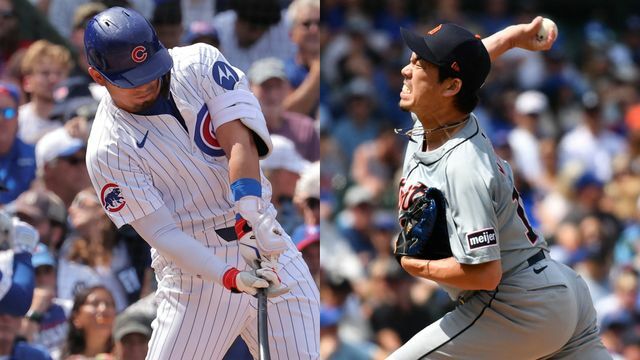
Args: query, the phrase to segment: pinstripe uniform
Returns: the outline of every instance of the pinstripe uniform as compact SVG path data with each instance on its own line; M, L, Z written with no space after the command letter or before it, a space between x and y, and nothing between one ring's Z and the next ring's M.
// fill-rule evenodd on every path
M230 115L218 109L209 109L205 103L217 105L217 101L226 103L219 108L233 105L232 99L223 96L231 89L248 89L248 83L242 71L229 65L223 56L213 47L198 44L170 50L174 63L170 76L170 91L176 111L160 112L144 115L132 114L118 108L108 95L101 101L90 135L87 152L87 164L92 182L108 215L118 227L150 214L163 205L170 210L178 227L229 265L242 269L248 269L240 255L232 228L235 222L227 159L215 136L212 123ZM257 357L256 299L245 294L233 294L220 285L185 272L153 248L152 263L158 282L157 299L158 307L147 359L220 359L238 334L242 335L253 354ZM319 316L319 294L307 267L294 245L289 248L279 259L281 280L292 290L287 294L269 300L269 326L272 357L282 359L318 358ZM270 183L262 176L263 197L268 201L271 193Z
M447 200L446 210L449 239L453 255L460 264L480 264L500 259L503 273L499 284L494 291L467 291L443 285L452 299L459 299L460 306L420 332L390 356L390 359L404 360L409 359L605 359L610 358L599 338L594 308L585 282L571 269L548 258L546 242L529 224L514 184L513 175L508 163L497 157L490 142L480 128L473 114L464 126L439 148L426 152L422 150L422 134L414 136L407 149L401 184L399 207L406 211L414 198L429 187L440 189Z

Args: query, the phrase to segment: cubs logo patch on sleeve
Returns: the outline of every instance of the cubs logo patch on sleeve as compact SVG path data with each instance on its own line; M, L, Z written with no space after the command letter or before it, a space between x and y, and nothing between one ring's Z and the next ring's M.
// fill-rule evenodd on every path
M110 212L116 212L121 210L125 206L126 202L121 195L121 189L117 184L113 183L108 183L102 187L100 197L102 205L104 209Z
M478 231L467 233L466 237L468 242L469 247L471 250L475 250L486 247L491 246L497 245L497 239L494 228L486 228Z

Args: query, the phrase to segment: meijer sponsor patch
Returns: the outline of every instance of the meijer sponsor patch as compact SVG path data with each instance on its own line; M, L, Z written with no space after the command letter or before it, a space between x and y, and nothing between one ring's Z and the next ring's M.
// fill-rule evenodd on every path
M474 250L485 247L497 245L497 239L494 228L488 228L469 233L466 235L470 250Z

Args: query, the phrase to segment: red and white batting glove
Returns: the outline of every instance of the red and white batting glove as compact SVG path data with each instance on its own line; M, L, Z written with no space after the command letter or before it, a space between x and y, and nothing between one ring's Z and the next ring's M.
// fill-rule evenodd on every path
M249 232L253 232L254 238L252 239L255 246L260 255L278 255L284 252L288 247L291 240L276 219L277 212L273 206L267 203L260 197L248 195L241 198L235 204L236 211L242 218L236 222L236 233L241 241Z
M287 293L291 290L282 282L277 273L278 265L277 261L265 260L261 262L261 266L259 269L255 270L257 275L269 282L266 292L267 297L276 297Z
M253 296L257 294L258 289L264 288L268 288L270 284L268 281L260 277L256 276L256 271L241 271L236 268L228 269L223 276L223 285L229 290L235 293L243 292Z

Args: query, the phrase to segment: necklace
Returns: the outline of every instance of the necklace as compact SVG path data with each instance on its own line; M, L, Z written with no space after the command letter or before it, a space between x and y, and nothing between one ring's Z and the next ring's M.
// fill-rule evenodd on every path
M412 138L414 136L423 136L438 131L440 131L456 127L466 122L470 119L470 115L464 118L464 119L457 122L430 129L425 129L421 126L409 128L410 129L404 128L406 129L398 128L394 129L394 132L399 135L408 137L410 141L415 142Z

